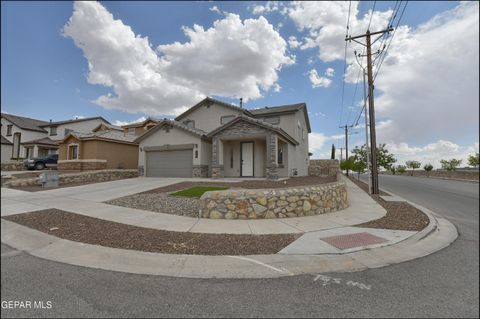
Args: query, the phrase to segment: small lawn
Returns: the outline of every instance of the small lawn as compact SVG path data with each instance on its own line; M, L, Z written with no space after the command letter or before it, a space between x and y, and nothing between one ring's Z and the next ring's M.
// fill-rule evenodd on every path
M202 196L205 192L210 191L215 191L228 189L228 187L212 186L197 186L189 188L180 191L170 194L174 196L197 197L198 198Z

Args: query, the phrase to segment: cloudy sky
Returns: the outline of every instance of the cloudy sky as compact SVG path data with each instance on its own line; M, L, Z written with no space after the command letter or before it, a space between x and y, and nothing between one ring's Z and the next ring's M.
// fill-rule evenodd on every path
M100 115L116 124L128 123L149 116L162 118L175 116L207 95L235 104L242 96L247 108L306 102L312 126L310 148L316 158L329 157L331 144L341 147L345 141L339 126L357 124L350 138L351 148L364 142L364 118L359 116L362 103L363 87L360 69L354 57L354 51L361 53L364 47L353 42L345 44L345 34L353 35L364 34L370 24L370 31L383 30L391 23L399 28L375 42L374 51L380 50L384 44L388 47L375 61L375 98L378 143L386 143L401 163L412 158L438 167L438 160L444 158L464 158L478 150L479 110L479 2L417 2L349 1L325 2L107 2L1 2L1 111L45 120Z

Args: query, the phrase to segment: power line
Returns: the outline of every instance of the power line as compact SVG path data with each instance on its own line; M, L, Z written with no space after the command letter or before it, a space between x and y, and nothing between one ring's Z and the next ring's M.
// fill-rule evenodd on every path
M344 53L344 63L343 72L342 87L341 106L339 125L340 126L342 122L343 112L344 103L345 83L346 67L347 47L347 41L345 42ZM347 17L346 34L346 38L348 37L349 27L351 8L351 0L349 3L348 15Z
M390 49L391 44L399 25L402 18L404 14L406 8L408 4L408 1L406 1L400 16L398 20L392 35L384 53L383 56L380 61L374 75L373 81L375 81L375 80L384 61L387 54L389 47Z
M373 5L370 18L369 23L367 29L368 31L370 28L370 27L373 16L376 4L376 0L375 0Z

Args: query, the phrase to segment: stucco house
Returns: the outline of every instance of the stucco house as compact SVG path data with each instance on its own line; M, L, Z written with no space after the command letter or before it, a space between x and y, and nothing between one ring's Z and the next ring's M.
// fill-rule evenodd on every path
M102 117L96 116L98 117L80 118L70 120L58 121L54 121L46 122L46 124L38 125L44 129L48 132L48 137L53 140L58 141L62 140L71 132L76 132L87 133L91 132L96 128L102 125L112 125Z
M2 163L10 161L12 153L13 147L13 143L8 140L2 135L1 136L1 161Z
M118 169L136 169L138 165L138 145L133 141L137 136L125 134L122 130L110 129L101 129L88 133L70 132L59 144L59 149L58 170L79 170Z
M40 126L43 125L48 124L48 122L10 114L1 113L1 126L2 146L4 143L3 138L13 144L10 149L10 153L3 153L8 151L2 147L2 162L7 162L13 160L45 155L57 152L58 146L51 140L44 140L48 138L47 131Z
M153 119L149 117L143 121L121 126L121 127L127 135L128 134L132 135L139 136L143 134L150 129L159 123L159 121L155 119Z
M272 179L283 177L308 175L309 154L308 149L308 135L311 131L306 104L302 103L249 110L208 97L172 120L164 119L135 140L139 145L139 154L138 161L140 173L146 176L185 177L266 177Z

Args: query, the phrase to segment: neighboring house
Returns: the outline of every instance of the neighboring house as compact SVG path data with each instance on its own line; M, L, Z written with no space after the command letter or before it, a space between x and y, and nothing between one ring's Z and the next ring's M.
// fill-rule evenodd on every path
M139 136L145 133L145 132L153 127L159 123L159 121L151 118L147 118L147 119L141 122L134 123L122 126L123 129L126 134L128 134L132 135Z
M79 118L70 120L50 122L45 122L47 123L39 126L45 129L48 133L48 137L53 140L57 141L61 141L71 132L76 132L87 133L91 132L103 124L106 125L112 125L108 121L101 117L92 117L88 118Z
M134 143L136 136L126 134L120 130L97 130L99 131L88 133L70 132L59 144L60 146L59 151L58 170L83 170L114 169L122 168L129 169L136 169L138 166L138 144Z
M291 176L304 176L308 174L309 155L308 150L308 135L311 131L305 103L249 110L207 97L173 120L164 119L135 140L139 145L139 170L146 176L187 177L265 177L273 179Z
M47 122L38 120L4 113L1 113L1 135L7 140L12 143L10 154L3 154L3 146L2 149L2 162L19 159L30 158L45 155L56 151L59 147L52 141L43 140L47 137L47 131L41 126L49 123Z
M96 127L91 131L93 132L109 130L112 130L124 132L124 130L122 127L113 125L112 124L102 123Z
M11 160L12 153L13 147L13 143L11 142L2 135L1 136L1 163L7 162Z

